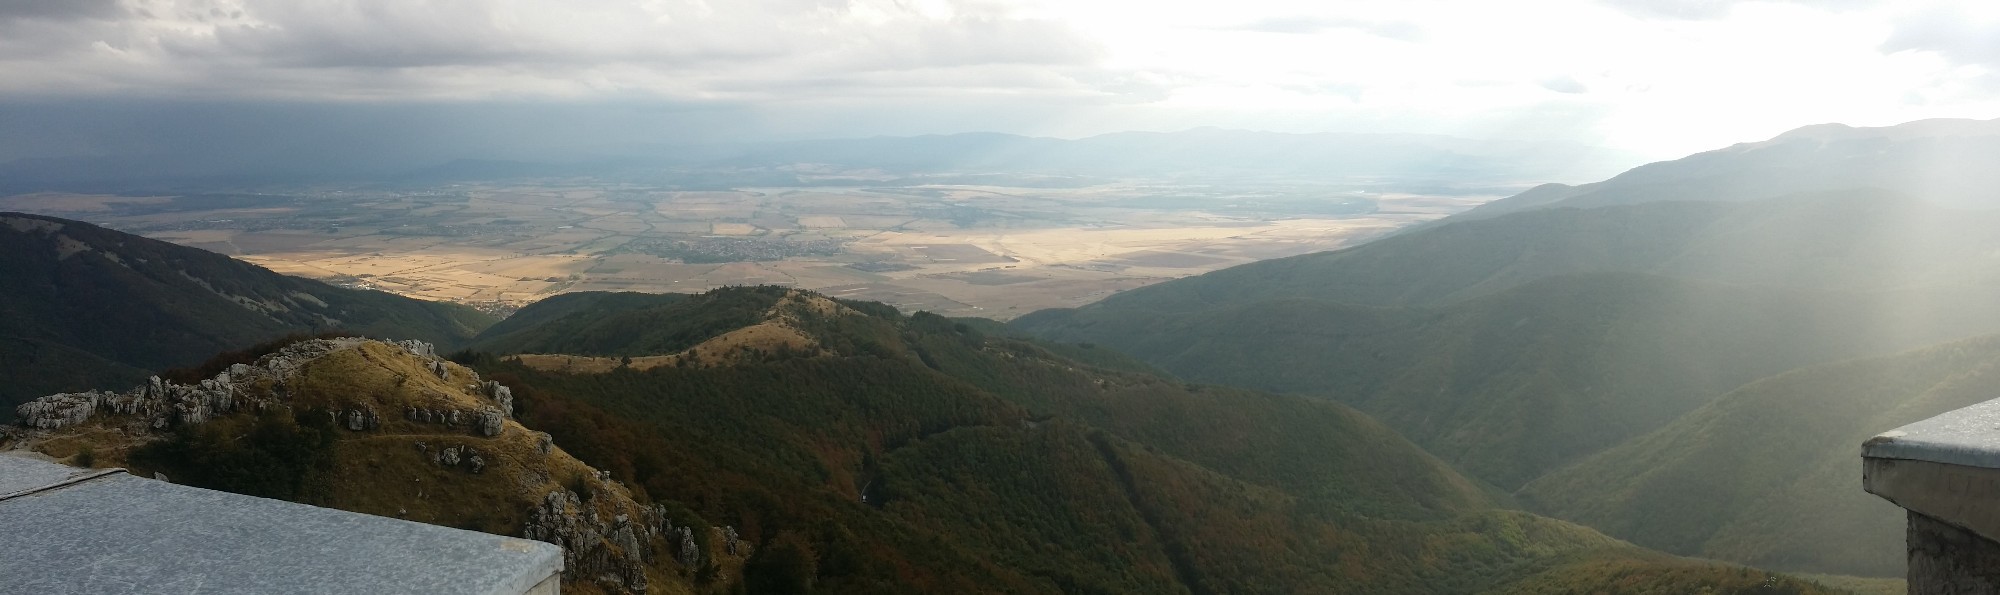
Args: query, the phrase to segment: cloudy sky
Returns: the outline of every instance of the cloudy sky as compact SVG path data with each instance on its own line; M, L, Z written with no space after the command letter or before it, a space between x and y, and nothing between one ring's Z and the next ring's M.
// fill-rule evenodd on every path
M1823 0L1274 1L1072 0L0 0L0 159L109 152L128 145L164 150L207 134L219 143L283 128L325 131L396 130L412 142L491 147L516 142L563 148L620 143L914 134L984 130L1072 137L1121 130L1168 130L1213 126L1279 131L1395 131L1582 141L1667 158L1822 122L1881 125L1929 117L2000 118L2000 11L1990 2Z

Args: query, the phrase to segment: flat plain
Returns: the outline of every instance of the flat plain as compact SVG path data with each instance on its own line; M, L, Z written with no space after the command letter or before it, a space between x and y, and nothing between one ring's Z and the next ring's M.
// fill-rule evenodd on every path
M564 291L693 292L727 285L774 284L817 290L838 297L883 301L902 309L1006 319L1042 308L1079 306L1127 289L1262 259L1342 248L1405 226L1468 209L1497 194L1415 194L1321 185L1269 185L1247 188L1137 181L1051 188L979 186L783 187L690 191L568 180L535 184L474 184L392 189L310 188L260 192L137 197L43 193L0 198L0 209L69 217L240 258L285 273L427 299L465 303L502 312Z

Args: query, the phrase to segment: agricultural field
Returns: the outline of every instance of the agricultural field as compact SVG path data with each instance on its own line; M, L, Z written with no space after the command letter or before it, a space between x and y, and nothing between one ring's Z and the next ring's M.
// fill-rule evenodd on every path
M579 182L543 185L465 185L412 189L313 188L275 192L148 196L37 194L0 198L0 209L64 216L229 255L284 273L425 299L466 303L502 313L559 292L583 290L693 292L726 285L771 284L818 290L837 297L883 301L902 309L1006 319L1038 309L1084 305L1123 290L1257 260L1341 248L1407 225L1467 209L1495 196L1477 194L1423 195L1319 186L1236 189L1151 182L1104 183L1080 187L1022 188L990 186L784 187L691 191Z

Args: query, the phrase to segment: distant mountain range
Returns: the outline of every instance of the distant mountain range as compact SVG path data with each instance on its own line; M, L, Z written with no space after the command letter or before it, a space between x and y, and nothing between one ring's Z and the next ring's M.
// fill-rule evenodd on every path
M345 289L310 280L286 276L218 254L110 230L78 221L15 213L0 215L0 299L0 366L10 379L0 390L0 417L10 416L13 403L57 391L119 386L144 380L147 370L191 365L222 351L242 348L292 333L312 333L336 329L425 340L448 346L459 346L495 320L465 306L416 300L381 292Z
M1889 354L2000 331L2000 214L1993 211L1985 158L2000 149L2000 127L1993 122L1930 121L1883 129L1813 126L1766 141L1641 167L1596 185L1541 187L1443 221L1350 249L1261 262L1133 290L1079 309L1037 312L1013 321L1012 328L1049 340L1090 343L1122 350L1187 379L1334 398L1357 406L1469 474L1521 495L1532 508L1590 524L1618 537L1674 551L1798 571L1899 576L1894 507L1867 506L1854 483L1853 443L1876 431L1964 404L1925 396L1924 388L1973 373L1976 364L1906 365L1911 375L1869 396L1845 389L1816 400L1799 389L1855 369L1834 362ZM1747 462L1694 481L1721 452ZM1813 440L1779 446L1774 442L1808 433Z
M1194 180L1310 183L1361 186L1379 184L1486 192L1487 187L1554 179L1584 179L1613 172L1633 159L1616 151L1574 143L1476 140L1437 135L1397 134L1293 134L1203 128L1171 133L1125 132L1072 140L990 133L673 146L629 147L569 161L441 159L435 164L393 172L349 170L320 154L298 163L282 163L285 156L259 153L255 162L236 163L180 154L25 159L0 165L0 192L160 190L347 180L373 183L426 184L542 178L586 177L683 187L779 186L905 183L940 183L1032 186L1089 184L1125 177L1162 177Z
M2000 173L1989 165L2000 158L2000 120L1935 119L1877 128L1857 128L1834 123L1800 128L1762 142L1744 143L1675 160L1644 165L1597 183L1579 185L1547 184L1457 215L1448 220L1463 221L1552 206L1586 207L1661 201L1744 201L1792 194L1863 188L1882 189L1919 198L1945 207L2000 208Z

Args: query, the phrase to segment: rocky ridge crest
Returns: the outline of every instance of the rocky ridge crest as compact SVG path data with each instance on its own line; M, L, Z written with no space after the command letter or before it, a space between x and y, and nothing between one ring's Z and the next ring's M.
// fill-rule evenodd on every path
M405 443L425 465L452 471L457 482L485 482L486 488L446 486L440 489L487 490L506 497L480 506L518 507L524 520L515 534L564 547L565 582L585 581L613 592L646 592L655 582L687 578L720 555L740 557L738 540L727 538L727 552L703 552L696 534L735 535L733 528L676 526L663 506L639 504L620 483L562 452L548 434L529 430L511 419L515 406L511 389L497 382L480 379L476 372L440 358L431 344L418 341L385 341L357 338L303 340L190 385L155 377L124 392L90 391L49 395L21 405L10 448L30 448L59 439L78 440L104 430L142 442L164 438L173 428L202 425L237 414L282 409L325 409L344 442L371 443L414 435L432 439ZM362 371L394 378L394 389L358 379L350 395L327 399L324 376L341 375L356 361L372 365ZM407 517L420 502L408 502L386 511L334 501L332 507ZM388 477L348 477L362 484L410 481ZM367 473L365 465L342 465L342 474ZM417 398L394 398L388 394L416 394ZM115 457L97 464L119 464Z

